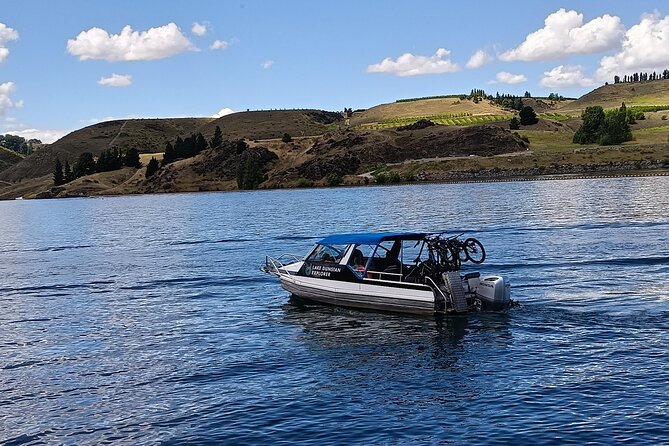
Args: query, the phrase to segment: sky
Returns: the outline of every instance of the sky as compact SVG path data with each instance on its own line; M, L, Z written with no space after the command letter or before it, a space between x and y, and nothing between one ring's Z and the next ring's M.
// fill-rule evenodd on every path
M10 133L51 142L76 129L110 119L162 117L207 117L240 111L264 109L312 108L329 110L360 109L405 98L465 93L475 88L495 93L546 95L552 92L576 98L618 75L669 68L669 4L656 1L563 1L543 0L503 2L496 0L445 1L345 0L326 2L315 0L196 0L184 1L162 0L0 0L0 134Z

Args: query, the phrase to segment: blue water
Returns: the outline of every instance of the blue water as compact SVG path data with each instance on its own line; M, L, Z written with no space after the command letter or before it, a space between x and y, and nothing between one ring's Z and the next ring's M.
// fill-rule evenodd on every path
M0 203L0 444L433 444L669 444L669 177L583 180L140 196ZM266 254L305 253L319 236L337 232L447 229L480 238L488 252L484 272L503 272L512 282L512 297L521 304L505 314L477 314L440 320L293 304L272 277L257 271Z

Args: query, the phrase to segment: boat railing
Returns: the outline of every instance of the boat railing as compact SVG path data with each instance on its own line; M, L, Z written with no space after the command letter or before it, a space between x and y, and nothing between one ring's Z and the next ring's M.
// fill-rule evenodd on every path
M367 278L377 280L386 280L397 281L402 282L402 273L395 273L379 271L367 270ZM390 278L386 278L386 276L390 276Z
M285 267L285 266L302 260L303 259L293 254L285 253L275 258L268 256L266 258L265 265L261 268L264 272L268 273L272 273L278 275L281 271L289 275L292 274Z

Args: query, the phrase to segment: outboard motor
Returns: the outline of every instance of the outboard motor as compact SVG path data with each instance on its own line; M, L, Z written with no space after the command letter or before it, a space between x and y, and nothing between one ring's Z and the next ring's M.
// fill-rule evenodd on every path
M483 310L489 310L496 311L505 309L509 306L510 298L510 282L499 276L489 276L481 278L476 289L476 297L481 300Z

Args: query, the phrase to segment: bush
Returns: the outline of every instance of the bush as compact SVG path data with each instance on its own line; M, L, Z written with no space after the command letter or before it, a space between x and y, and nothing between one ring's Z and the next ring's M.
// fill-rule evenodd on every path
M299 188L308 188L313 186L313 182L309 180L302 178L300 179L299 179L296 185Z
M339 175L332 173L326 177L327 182L329 186L339 186L343 182L343 178Z
M538 120L537 116L532 107L528 106L524 106L519 112L520 122L521 125L530 125L537 124Z
M667 115L662 115L661 120L667 120Z
M520 138L525 142L529 144L530 142L529 137L526 135L521 135Z
M510 129L512 130L516 130L520 128L520 123L517 117L514 116L510 121L509 126Z
M282 138L282 142L286 143L290 143L292 141L292 137L287 133L284 133Z

